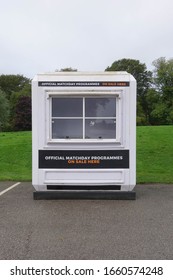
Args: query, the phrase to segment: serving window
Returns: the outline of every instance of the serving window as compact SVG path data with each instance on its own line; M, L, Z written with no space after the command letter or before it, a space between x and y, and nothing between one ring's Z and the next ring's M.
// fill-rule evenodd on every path
M50 101L50 138L52 141L59 140L80 140L109 139L116 140L117 136L117 123L118 99L116 95L110 96L69 96L51 96Z

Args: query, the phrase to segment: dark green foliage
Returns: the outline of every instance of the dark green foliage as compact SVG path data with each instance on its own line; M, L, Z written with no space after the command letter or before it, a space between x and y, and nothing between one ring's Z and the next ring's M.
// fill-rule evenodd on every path
M151 85L152 77L152 73L149 71L147 71L146 65L141 63L140 62L139 60L131 59L124 59L126 58L119 60L115 61L112 65L105 70L106 71L126 71L134 76L137 82L137 95L138 101L137 105L141 107L137 109L138 113L140 110L140 115L142 112L142 117L138 115L138 118L137 123L142 125L143 124L148 124L147 107L148 105L146 100L146 96L147 92Z
M69 67L65 67L67 68L63 68L59 71L64 72L77 72L77 69L76 69Z
M21 91L24 87L26 85L31 83L30 79L27 78L22 75L1 75L0 78L0 86L1 90L5 93L8 100L13 92L17 92Z
M173 59L166 60L163 56L153 62L154 68L153 72L147 70L145 63L141 63L139 60L124 58L113 62L111 66L104 71L126 71L134 76L137 81L137 125L162 125L173 124ZM31 130L31 80L21 75L0 75L0 130L6 131L11 130ZM63 72L76 72L78 69L67 67L57 71Z
M152 110L151 115L155 121L154 120L154 124L173 124L173 59L167 60L163 57L161 57L153 62L154 67L155 65L154 74L154 82L155 88L159 97L159 99L156 105L156 101L155 103L155 107L153 111Z
M106 69L106 71L126 71L130 73L134 76L137 81L137 125L158 125L173 124L173 59L167 60L162 57L153 62L154 68L153 74L149 71L147 71L146 65L139 62L139 60L129 59L123 59L115 61L111 66Z
M0 78L0 88L1 92L3 89L3 96L1 99L3 98L3 108L1 108L1 113L3 116L3 126L2 123L2 116L0 121L1 123L1 129L6 130L30 130L31 128L31 80L21 75L1 75ZM17 108L21 106L23 106L22 111L20 112L19 108ZM23 105L20 105L21 102L23 102ZM25 98L20 98L22 97L27 97Z
M118 60L113 63L110 67L106 67L108 68L104 71L126 71L134 76L137 82L137 95L141 97L145 95L147 90L149 89L151 83L152 73L149 71L147 71L146 65L139 62L141 61L132 59L127 59L123 58L125 59Z
M29 96L19 96L19 97L16 104L14 117L13 122L13 130L18 131L27 131L31 130L31 97Z
M29 100L31 100L31 85L30 84L26 84L21 91L17 92L13 92L10 97L10 118L11 128L12 130L16 130L15 120L16 118L16 107L19 100L22 96L25 97L29 97ZM27 109L27 106L23 108L23 114L27 113L26 114L26 115L28 114L27 110L31 110L31 101L28 104L29 107ZM31 128L31 123L30 126ZM20 128L19 130L21 130Z
M56 68L55 72L77 72L78 70L74 68L70 67L67 67L63 68L59 69L61 70L57 69Z
M6 128L8 124L9 110L9 103L3 91L1 89L0 92L0 131L2 131Z

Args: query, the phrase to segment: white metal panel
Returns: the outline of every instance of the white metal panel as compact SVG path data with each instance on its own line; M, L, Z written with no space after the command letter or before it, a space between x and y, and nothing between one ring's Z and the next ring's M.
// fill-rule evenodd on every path
M124 171L122 170L115 171L114 169L110 170L81 170L68 170L64 169L66 170L59 170L53 171L55 170L49 171L45 171L45 178L44 183L47 184L91 184L89 185L96 184L115 184L113 185L125 183L124 182Z

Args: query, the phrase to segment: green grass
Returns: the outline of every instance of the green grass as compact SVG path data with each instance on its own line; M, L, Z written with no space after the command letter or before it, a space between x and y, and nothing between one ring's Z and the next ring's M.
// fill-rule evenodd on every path
M137 183L173 183L173 126L148 126L144 127L140 126L142 127L137 127Z
M11 132L5 133L1 132L0 135L0 180L24 181L31 180L31 160L32 156L31 149L31 132Z
M159 126L155 127L151 126L145 127L140 126L142 127L137 127L137 183L173 183L173 126ZM25 181L29 181L32 179L31 176L31 132L10 132L6 133L0 132L0 180Z

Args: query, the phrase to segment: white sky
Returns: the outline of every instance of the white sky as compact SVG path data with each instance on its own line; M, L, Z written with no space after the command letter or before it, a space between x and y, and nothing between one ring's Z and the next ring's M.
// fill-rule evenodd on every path
M30 79L37 73L68 67L76 68L80 71L104 71L106 67L111 65L115 60L126 58L137 59L146 64L148 69L152 69L152 61L162 56L168 59L173 58L173 0L4 0L0 0L0 74L22 74Z

